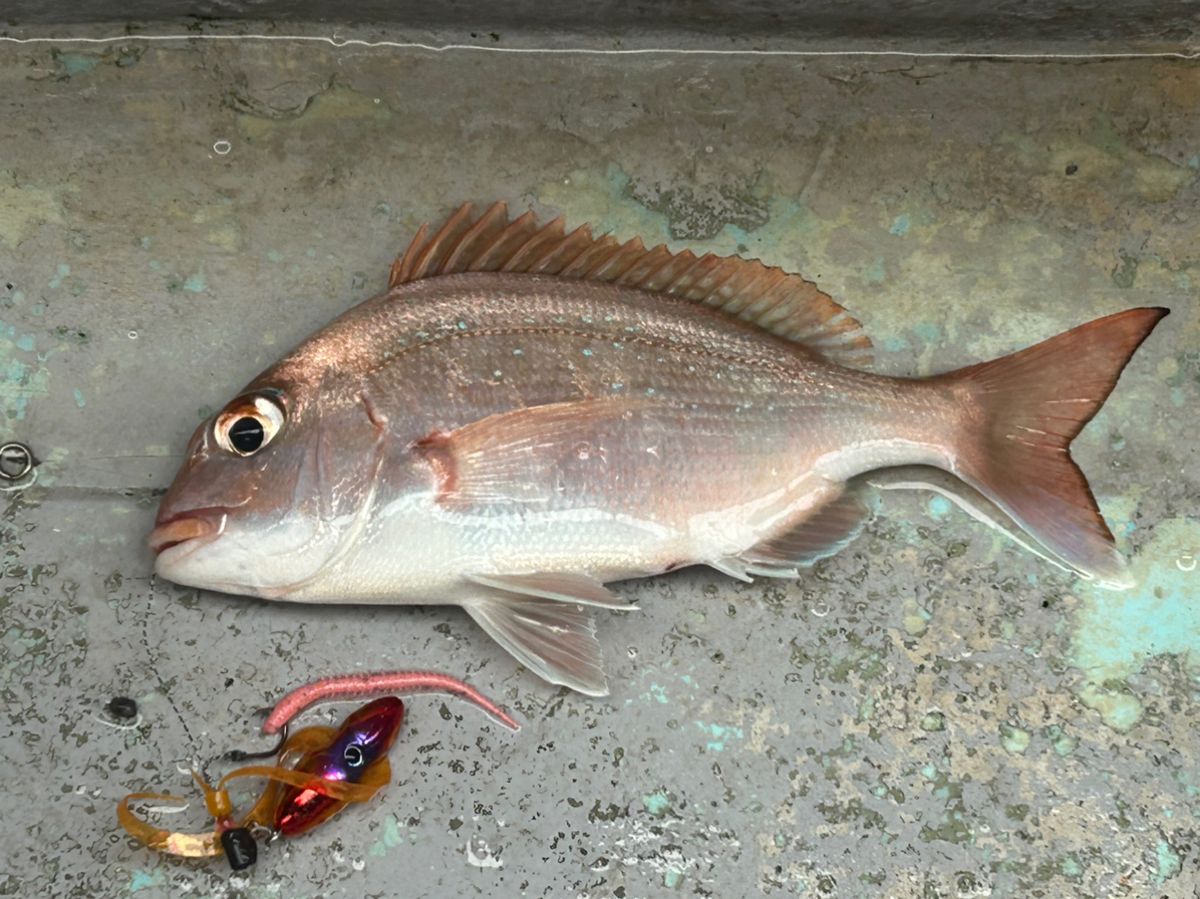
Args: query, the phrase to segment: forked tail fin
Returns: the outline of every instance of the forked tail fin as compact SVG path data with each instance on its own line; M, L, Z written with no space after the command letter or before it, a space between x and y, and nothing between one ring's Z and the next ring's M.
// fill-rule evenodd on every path
M1105 586L1120 588L1131 586L1129 574L1084 476L1069 454L1069 444L1105 402L1130 357L1168 310L1161 308L1136 308L1090 322L1017 353L942 376L936 380L953 383L964 404L964 434L953 472L996 504L1055 561Z

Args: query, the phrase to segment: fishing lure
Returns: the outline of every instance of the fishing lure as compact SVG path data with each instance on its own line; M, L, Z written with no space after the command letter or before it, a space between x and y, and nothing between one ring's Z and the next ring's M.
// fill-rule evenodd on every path
M171 795L145 792L126 795L117 805L117 818L122 827L143 844L164 854L194 858L225 856L236 871L247 867L256 861L255 832L292 837L312 831L351 803L367 801L392 778L387 756L404 719L404 705L398 697L388 695L367 703L348 716L337 729L311 725L288 736L287 725L301 711L319 702L360 698L380 693L444 692L468 700L514 732L520 728L514 719L469 685L448 675L431 672L398 671L327 678L294 690L277 703L262 727L265 734L281 733L280 745L260 756L279 756L275 765L248 765L227 773L213 788L193 771L215 825L210 833L190 834L157 828L133 812L132 803L153 801L177 804L182 801ZM228 790L230 782L244 778L267 779L267 786L249 811L238 817ZM256 758L248 753L230 753L235 758Z

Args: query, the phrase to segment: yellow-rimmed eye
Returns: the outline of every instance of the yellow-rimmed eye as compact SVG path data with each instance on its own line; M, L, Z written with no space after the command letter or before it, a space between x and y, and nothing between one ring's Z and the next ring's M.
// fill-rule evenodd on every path
M283 426L285 419L284 409L277 399L260 394L239 398L218 416L215 425L215 436L218 444L223 449L240 456L251 456L269 444Z

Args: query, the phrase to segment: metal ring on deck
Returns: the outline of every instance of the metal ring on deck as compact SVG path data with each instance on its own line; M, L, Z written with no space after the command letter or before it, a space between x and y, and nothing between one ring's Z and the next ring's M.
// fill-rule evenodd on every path
M36 463L32 452L29 447L22 443L13 441L0 445L0 479L11 482L22 480L32 472Z

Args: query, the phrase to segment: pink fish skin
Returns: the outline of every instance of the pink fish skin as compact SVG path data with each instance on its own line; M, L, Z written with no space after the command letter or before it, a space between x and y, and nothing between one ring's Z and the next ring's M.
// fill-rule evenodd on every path
M869 518L868 485L937 488L1055 564L1112 588L1129 585L1125 564L1067 447L1111 392L1125 363L1168 310L1138 307L1099 319L1007 357L926 379L884 377L861 369L871 346L855 320L811 283L756 262L646 248L519 217L496 205L477 218L465 206L430 238L423 229L393 268L390 290L349 310L255 379L192 436L184 464L162 503L151 540L159 575L182 584L276 600L335 603L458 604L520 661L545 679L597 696L607 690L591 608L630 608L603 584L704 563L736 577L792 576L851 542Z

